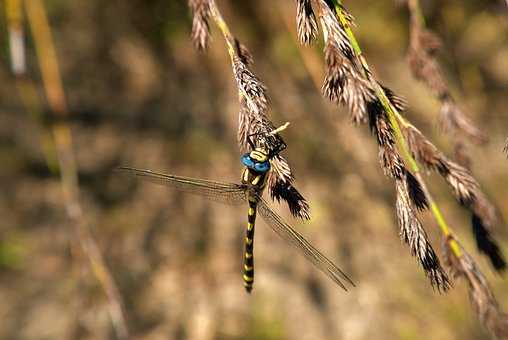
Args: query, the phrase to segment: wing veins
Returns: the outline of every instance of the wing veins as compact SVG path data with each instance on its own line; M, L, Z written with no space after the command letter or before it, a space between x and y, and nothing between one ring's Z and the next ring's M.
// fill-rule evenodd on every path
M288 224L276 213L267 205L266 201L259 197L258 209L262 217L275 233L298 249L300 249L302 253L315 267L321 271L342 288L347 291L347 289L342 280L349 282L352 286L356 286L349 277L329 259L318 250L308 241Z
M245 186L233 183L221 182L180 176L170 175L154 172L150 170L140 169L126 167L122 167L118 170L129 175L152 183L170 187L181 192L200 195L212 200L228 204L239 204L245 202Z

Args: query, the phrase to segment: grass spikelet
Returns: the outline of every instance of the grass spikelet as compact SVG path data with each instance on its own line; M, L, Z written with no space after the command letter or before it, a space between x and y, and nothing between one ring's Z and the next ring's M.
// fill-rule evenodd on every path
M248 107L246 98L243 95L239 94L239 103L240 105L238 117L238 127L237 140L241 151L247 151L249 146L247 141L248 139L249 131L251 130L250 125L251 121Z
M465 141L470 141L480 145L487 142L487 136L465 115L457 104L453 97L436 58L436 52L442 45L439 38L425 27L425 21L419 5L419 0L407 0L411 18L410 31L410 43L408 55L408 59L414 76L425 83L434 93L437 98L441 103L440 124L447 135L453 137L455 158L458 164L452 162L439 153L435 147L428 143L427 151L434 149L432 155L429 159L434 160L446 165L437 169L448 183L459 202L472 212L472 229L480 252L488 256L495 270L500 271L505 270L506 264L500 249L492 235L494 226L499 223L498 213L496 208L482 191L469 170L471 166L471 159L468 154Z
M408 193L411 200L417 209L421 211L428 209L429 205L427 198L420 183L418 179L411 174L410 172L406 171L405 175L406 183L408 189Z
M211 14L211 6L209 0L189 0L188 3L193 15L191 38L195 46L199 50L205 50L208 46L210 38L210 32L209 21Z
M310 220L310 208L308 203L306 200L292 184L294 178L287 162L282 156L278 155L272 161L272 165L275 175L271 174L269 180L269 189L271 198L280 202L281 199L286 201L291 214L296 217L306 220Z
M408 104L406 99L399 95L395 94L396 93L389 88L380 84L387 97L391 104L395 107L398 112L403 112L407 110Z
M292 184L294 177L287 160L278 154L271 162L273 171L270 175L268 184L271 198L280 202L281 199L286 202L292 215L306 220L310 219L310 208L308 203L305 199ZM248 135L255 132L266 131L272 131L274 128L273 124L263 115L259 116L251 114L246 100L244 96L240 95L240 109L239 118L238 141L241 149L245 151L249 148L247 140Z
M352 23L340 0L316 0L315 5L318 10L322 29L325 49L325 62L327 69L323 91L326 97L332 101L347 106L353 117L363 117L357 113L358 109L347 100L340 101L348 80L351 84L355 72L359 75L359 79L365 80L366 93L373 96L364 98L361 102L365 107L371 131L376 136L380 149L381 165L387 175L395 178L397 190L397 213L403 239L409 243L413 253L418 257L424 269L432 268L435 264L436 254L428 249L423 227L416 217L415 210L428 206L436 221L440 231L446 240L450 240L449 255L461 260L463 253L453 237L453 231L444 217L438 204L433 198L422 177L422 167L429 171L433 171L443 176L450 186L458 201L473 212L482 194L476 181L466 168L451 161L402 115L407 106L404 101L376 79L351 28ZM411 44L408 58L415 77L424 81L432 88L441 102L452 98L434 56L441 44L437 37L424 29L420 20L422 16L412 11L412 27L419 30L411 32ZM454 130L450 135L470 138L473 130L467 120L458 118L460 111L454 109L452 113L444 116ZM447 287L449 282L442 270L435 267L435 272L426 271L433 285ZM491 317L494 326L486 326L492 329L500 329L506 322L506 317ZM407 0L411 10L418 4L418 0ZM490 208L483 208L484 219L488 220ZM485 250L493 244L490 239L481 245ZM411 169L412 177L409 177L405 166ZM478 277L482 277L480 271L475 267ZM480 234L486 240L485 231ZM478 313L479 317L483 317L486 313ZM488 230L482 219L484 230ZM497 308L498 316L503 314Z
M248 149L248 135L264 131L273 131L274 125L269 119L267 115L269 107L269 101L266 87L260 79L250 70L249 66L253 64L253 59L248 49L235 38L232 60L233 70L239 91L240 105L239 117L238 140L240 148L244 150ZM304 219L310 219L310 211L308 203L305 199L292 184L294 178L290 167L286 160L281 156L277 156L271 161L274 175L270 175L269 189L272 199L283 200L287 203L291 213L295 216Z
M446 159L442 160L446 165L446 170L439 171L450 187L453 193L456 198L462 205L467 206L472 204L479 190L479 186L476 180L472 176L468 170L460 165L451 161Z
M337 44L333 41L328 41L325 46L325 52L326 74L322 88L323 95L333 102L347 107L351 114L351 120L355 123L365 123L367 120L367 104L374 98L368 81L364 79L347 56L343 55Z
M458 202L472 212L472 229L479 251L487 256L495 270L502 271L506 269L506 262L499 246L493 235L493 229L500 221L499 214L496 208L481 190L479 185L468 169L448 159L429 141L417 129L412 126L408 126L405 131L407 138L409 147L415 158L429 169L440 173L450 187Z
M402 179L405 171L404 163L401 157L393 146L379 146L379 157L380 163L385 175L397 179Z
M341 54L348 58L352 63L356 62L352 45L348 38L347 34L344 29L337 20L333 11L324 0L317 0L317 4L319 9L319 17L321 25L323 31L323 35L325 42L325 46L330 45L334 45L337 47Z
M279 178L275 176L270 176L269 181L274 181L275 183L271 184L270 187L271 188L270 193L271 198L280 202L281 199L286 202L290 211L293 216L296 216L302 219L309 220L310 218L309 210L309 206L307 202L299 192L292 186L287 181L285 182Z
M442 101L441 114L441 125L446 132L455 133L459 131L467 138L474 141L479 144L487 142L487 138L486 137L479 128L475 126L471 120L466 116L464 114L451 97L448 97Z
M480 271L473 259L463 248L451 234L448 238L443 238L443 247L445 262L450 269L455 278L462 278L467 281L469 290L470 301L477 317L486 330L496 339L506 339L508 336L508 315L501 310L495 297L490 288L486 279ZM461 256L457 257L451 247L457 247Z
M296 16L297 27L298 37L301 44L305 45L309 45L316 39L318 31L318 27L316 17L312 7L311 0L296 0L297 15Z
M367 106L369 115L369 123L371 131L377 138L379 146L379 156L380 164L386 176L398 179L402 179L406 170L405 169L404 163L396 147L393 135L393 131L387 119L386 114L383 110L382 106L378 100L370 102Z
M196 36L200 46L205 46L208 39L208 19L211 17L223 35L231 61L233 73L238 89L240 106L239 110L237 139L241 151L249 149L248 136L256 133L274 131L274 125L267 116L270 106L266 86L254 73L251 69L253 58L248 50L231 32L214 0L190 0L189 4L194 14L193 25L193 31L199 32ZM308 204L305 199L292 184L294 180L289 164L283 157L278 156L271 160L273 172L271 174L272 179L269 183L269 188L272 198L286 201L292 214L303 219L308 219L310 214ZM312 7L304 7L310 18Z
M349 109L351 116L351 120L355 123L363 123L367 122L367 104L374 99L373 89L370 83L362 74L360 65L355 57L353 49L346 32L337 20L333 11L324 0L317 1L319 9L319 16L325 42L324 52L325 56L326 75L323 84L322 89L323 95L333 102L344 106ZM345 19L350 23L353 18L349 17Z
M286 159L279 155L273 159L272 163L274 172L278 179L282 180L281 181L289 183L293 181L294 178L292 174L292 171Z
M487 256L495 270L499 272L505 271L507 266L505 258L499 245L494 237L494 227L499 224L501 219L497 209L487 198L482 192L478 192L470 209L472 212L472 230L475 237L476 243L479 251Z
M414 158L428 170L430 170L442 173L448 171L447 164L443 159L444 157L440 151L417 129L413 126L407 126L404 130L405 136L407 141L408 147Z
M242 44L239 40L235 38L234 40L234 44L236 55L240 60L243 63L247 66L251 66L254 62L252 54L250 52L246 46Z
M265 85L261 82L259 78L255 76L244 61L244 57L235 55L233 62L233 70L239 90L245 98L247 106L250 112L257 115L264 115L267 110L268 105L267 90Z
M389 122L381 104L379 100L375 100L368 103L367 108L368 113L369 117L369 123L371 132L376 136L378 144L381 146L393 146L395 145L393 133L393 130Z
M491 262L493 267L498 271L502 271L506 270L506 261L502 252L499 246L496 241L493 237L489 229L484 224L482 219L477 215L473 213L472 216L472 227L473 233L475 237L477 245L479 251L487 255Z
M410 199L409 188L406 180L396 180L396 208L397 218L400 230L400 238L409 246L411 254L417 258L432 286L443 292L447 291L451 285L445 272L441 266L438 258L429 241L426 233L416 214L414 207Z
M408 147L415 158L429 170L437 171L443 177L450 187L455 197L462 205L467 206L471 205L474 200L475 196L479 190L479 186L477 182L468 170L464 167L450 160L441 152L417 129L413 126L406 126L405 133L408 143Z
M462 111L458 106L455 101L444 77L436 57L436 52L441 48L442 44L440 40L436 35L426 28L423 16L420 9L419 0L408 0L408 5L411 19L410 24L410 43L408 51L408 61L414 77L427 85L434 93L436 97L441 103L440 117L439 120L444 131L455 139L455 150L461 152L456 154L459 163L467 167L470 162L469 157L465 150L463 139L479 144L487 143L487 137Z
M357 123L368 120L372 133L376 136L380 149L380 163L386 175L394 178L401 188L401 182L407 187L407 201L412 205L414 210L429 207L443 235L450 235L452 231L437 204L433 199L422 178L420 164L429 171L437 172L445 179L454 195L462 205L474 212L477 197L482 194L478 184L467 168L450 160L402 115L407 106L406 102L376 79L370 68L351 28L352 23L340 0L316 0L315 5L318 10L324 39L326 74L322 90L325 96L333 102L346 106ZM416 77L426 82L437 94L438 99L447 104L452 103L451 96L434 56L441 44L438 38L432 33L423 29L423 25L415 26L419 31L412 31L409 61ZM448 130L451 135L469 138L473 135L477 135L468 120L459 118L460 110L445 107L448 113L444 116L448 122ZM400 199L398 209L401 217L408 216L407 205L403 205ZM462 147L463 164L468 164L467 155ZM491 242L487 244L483 239L482 248L493 248ZM408 2L412 7L418 0L409 0ZM406 165L414 175L407 175ZM484 208L484 212L491 210Z
M416 29L412 25L411 27L410 46L408 52L408 62L411 70L415 78L425 83L439 97L443 97L448 95L448 89L437 62L433 56L435 51L436 50L426 44L431 40L439 40L436 36L428 31L422 31L420 28Z
M338 104L340 96L340 89L344 87L346 77L350 71L348 70L349 66L347 59L341 55L337 47L333 44L326 44L324 52L325 53L326 73L324 82L322 88L323 95L333 102Z
M472 160L469 156L467 146L463 138L457 138L455 142L453 153L454 154L454 158L458 164L462 165L462 166L471 171Z

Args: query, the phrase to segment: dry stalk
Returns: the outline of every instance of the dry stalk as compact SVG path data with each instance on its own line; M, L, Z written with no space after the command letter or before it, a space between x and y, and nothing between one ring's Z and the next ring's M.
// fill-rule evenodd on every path
M499 271L503 271L507 266L498 244L493 235L494 228L501 223L500 215L494 205L481 190L478 184L464 168L470 169L471 160L466 151L465 139L477 143L483 143L487 141L486 137L459 108L453 97L436 58L436 54L442 45L439 38L429 30L425 28L425 22L418 0L407 0L410 16L410 43L408 55L408 59L413 75L427 85L434 93L436 97L441 103L441 124L446 132L454 138L455 148L455 157L462 168L446 159L441 154L436 157L442 160L445 166L438 170L452 187L453 192L461 204L472 213L472 229L480 252L488 256L494 268ZM426 144L431 142L422 141L425 137L421 136L417 139ZM438 150L434 147L435 153Z
M118 338L127 339L129 335L125 318L123 313L122 300L111 274L107 268L96 242L91 234L89 225L83 213L79 199L79 188L76 164L72 147L72 136L71 131L65 120L69 114L59 71L56 54L51 37L51 33L46 12L42 0L29 0L24 2L29 24L33 35L47 99L49 106L57 121L51 127L51 131L58 165L56 169L60 172L64 206L71 225L73 226L75 234L84 253L89 260L92 271L107 295L110 316ZM12 67L19 93L27 110L34 113L40 111L42 105L35 94L35 84L25 76L26 69L25 65L22 24L21 0L8 0L6 4L7 8L7 15L9 19ZM56 170L51 161L52 157L47 157L49 168ZM49 144L50 138L46 138L43 144Z
M23 24L22 0L5 0L5 9L9 39L9 50L11 65L11 70L15 78L15 83L17 90L21 97L22 103L35 121L42 124L41 109L38 100L37 90L33 81L25 77L26 71L26 51L24 39L25 34ZM54 173L56 173L57 163L51 135L46 129L40 132L40 138L42 149L47 166Z
M210 38L209 19L212 18L224 37L231 61L233 73L237 86L240 106L239 115L238 140L240 149L244 151L248 149L248 136L255 133L272 131L275 127L268 117L270 106L266 85L252 72L253 57L248 50L231 32L214 0L189 0L189 5L193 14L193 27L191 36L196 46L201 49L205 49ZM290 166L282 156L276 156L271 163L274 170L270 175L269 182L269 189L272 200L285 200L292 215L305 219L309 219L309 204L293 185L294 178ZM311 35L312 28L307 33Z
M484 204L477 183L467 169L449 160L418 130L401 115L406 103L376 80L351 29L353 21L352 16L347 13L340 0L314 0L313 3L318 10L325 44L325 62L327 72L323 87L323 94L331 100L347 107L351 114L352 122L359 123L368 121L379 146L381 166L387 176L394 178L397 193L396 210L402 239L409 244L412 254L417 257L432 285L443 291L447 289L449 281L436 256L416 215L416 210L430 208L443 236L448 259L461 263L462 276L466 278L470 284L470 291L480 320L485 327L494 335L505 334L506 316L500 310L481 273L472 259L459 243L429 191L421 174L420 162L427 169L436 171L446 180L456 198L476 212L483 209L474 206ZM504 263L498 247L490 252L492 263L499 260ZM492 239L483 233L483 242L492 246ZM496 306L496 308L488 308L490 317L485 317L485 305ZM484 296L488 296L488 304L479 302ZM473 284L480 281L484 285Z
M24 37L23 16L21 0L6 0L5 4L6 6L6 15L8 24L9 48L12 72L16 76L24 74L26 71L26 61L25 46L23 38Z

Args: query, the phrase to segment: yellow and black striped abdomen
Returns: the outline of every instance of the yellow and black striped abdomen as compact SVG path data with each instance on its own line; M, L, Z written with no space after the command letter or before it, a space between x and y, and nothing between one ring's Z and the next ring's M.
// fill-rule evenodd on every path
M254 254L253 256L255 222L256 218L256 207L257 203L254 199L249 199L248 222L245 237L244 255L243 264L243 276L244 286L247 292L250 293L253 287L254 277Z

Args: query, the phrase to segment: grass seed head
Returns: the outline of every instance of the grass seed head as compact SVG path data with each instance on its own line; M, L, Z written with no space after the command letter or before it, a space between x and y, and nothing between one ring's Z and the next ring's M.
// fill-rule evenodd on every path
M210 31L209 22L211 11L210 0L189 0L188 3L193 15L191 38L195 46L199 50L205 50L208 46L210 38Z
M414 207L410 199L407 181L403 180L396 180L396 208L397 218L400 230L400 238L409 246L411 254L417 258L432 286L436 288L440 291L445 291L449 289L450 285L449 280L445 272L441 266L440 262L428 239L428 237L421 223L418 218Z
M316 17L311 4L311 0L296 0L297 15L296 16L297 28L298 36L300 43L304 45L308 45L312 43L316 39L318 31L318 27Z
M490 288L486 279L478 268L473 259L458 242L452 235L442 240L445 263L456 278L463 278L468 284L470 300L474 311L482 324L496 339L506 339L508 336L508 315L502 312ZM460 257L457 257L452 250L450 245L453 240L460 247Z

